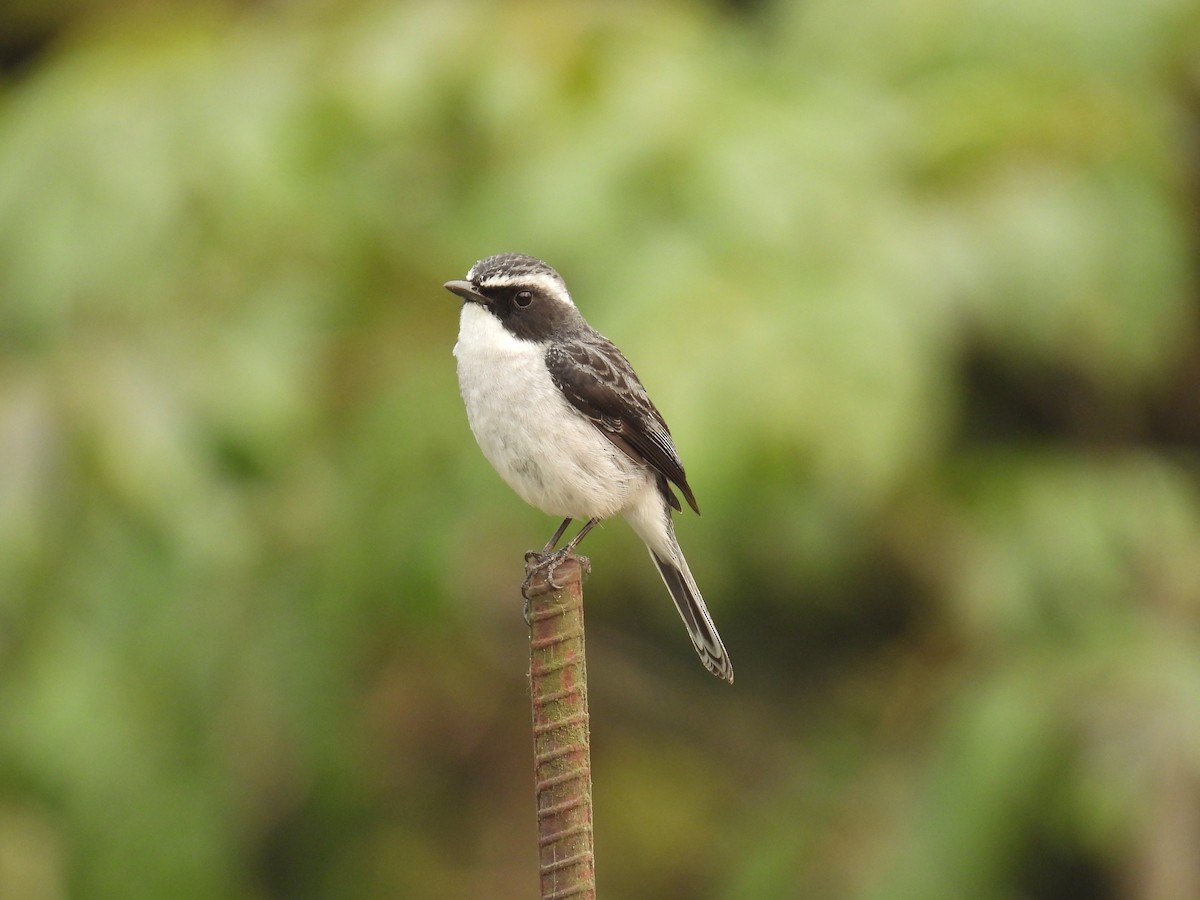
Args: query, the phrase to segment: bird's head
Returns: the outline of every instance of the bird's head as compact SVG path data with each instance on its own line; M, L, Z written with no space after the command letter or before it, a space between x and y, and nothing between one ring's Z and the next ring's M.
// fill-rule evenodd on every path
M506 253L488 257L475 263L467 273L466 279L445 282L445 288L463 299L466 304L475 304L496 318L514 336L525 340L544 341L557 337L565 336L580 326L582 319L561 277L556 270L537 258L521 254Z

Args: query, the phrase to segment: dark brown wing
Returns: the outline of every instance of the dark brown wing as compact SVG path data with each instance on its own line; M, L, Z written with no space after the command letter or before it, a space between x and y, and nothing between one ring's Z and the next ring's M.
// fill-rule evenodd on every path
M632 367L616 347L606 339L597 336L555 344L546 350L545 361L553 381L572 405L593 422L603 435L634 460L649 466L659 473L661 490L674 508L681 509L680 503L665 482L670 481L678 487L694 511L699 510L665 421L649 398Z

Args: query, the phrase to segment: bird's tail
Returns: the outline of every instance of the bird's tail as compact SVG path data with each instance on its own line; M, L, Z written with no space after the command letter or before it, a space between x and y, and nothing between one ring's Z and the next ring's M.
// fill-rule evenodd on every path
M699 657L708 670L718 677L730 683L735 679L730 659L670 526L668 517L668 535L672 559L650 547L650 553L669 591L684 622Z

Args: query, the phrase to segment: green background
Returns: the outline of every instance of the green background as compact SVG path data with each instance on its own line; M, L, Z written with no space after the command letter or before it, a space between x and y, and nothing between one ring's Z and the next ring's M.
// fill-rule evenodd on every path
M1200 894L1200 8L1184 0L808 0L802 3L132 2L8 0L0 27L0 897L222 900L533 897L537 887L525 630L518 591L524 551L545 541L556 522L522 505L485 463L468 431L453 368L458 302L440 286L495 251L531 252L560 269L590 321L625 350L670 423L704 515L679 517L678 532L738 671L731 688L701 669L654 569L624 522L609 523L586 541L598 887L606 898L937 900L959 898L1187 900Z

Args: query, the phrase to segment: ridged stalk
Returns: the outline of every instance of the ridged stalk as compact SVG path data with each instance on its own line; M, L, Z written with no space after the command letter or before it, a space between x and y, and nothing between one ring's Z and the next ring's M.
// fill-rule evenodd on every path
M570 556L554 567L551 577L557 588L548 581L545 572L529 568L523 592L528 602L527 616L530 626L530 674L535 762L535 791L537 814L541 900L595 900L589 723L587 701L582 580L589 569L587 558Z

